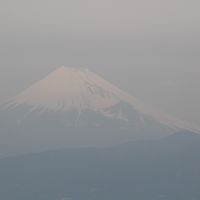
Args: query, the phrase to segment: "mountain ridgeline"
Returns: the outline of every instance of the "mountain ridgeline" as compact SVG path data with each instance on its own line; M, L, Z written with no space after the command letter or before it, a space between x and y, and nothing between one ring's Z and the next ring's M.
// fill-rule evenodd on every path
M121 145L114 146L109 148L73 148L21 156L2 159L0 159L0 199L7 200L15 199L20 200L100 200L130 200L134 199L141 200L187 200L192 199L196 200L200 199L199 187L200 183L200 176L199 172L200 166L200 159L199 155L200 149L200 135L189 132L180 132L173 135L157 140L147 140L131 142Z

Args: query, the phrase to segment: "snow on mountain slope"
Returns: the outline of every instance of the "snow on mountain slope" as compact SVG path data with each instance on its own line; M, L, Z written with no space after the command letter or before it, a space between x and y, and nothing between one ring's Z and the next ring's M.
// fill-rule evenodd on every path
M100 110L105 109L118 103L121 101L130 102L134 99L132 98L117 88L94 73L86 69L77 68L62 67L57 70L22 93L15 98L12 103L15 106L22 104L33 105L31 106L40 107L53 110L60 110L85 109Z
M159 122L172 127L173 128L186 128L191 129L190 125L189 125L171 117L157 111L143 104L134 97L121 90L112 84L102 78L96 74L92 72L87 69L82 68L64 67L60 67L55 71L50 74L45 78L32 86L17 96L8 103L4 105L1 109L14 109L20 106L25 106L29 107L29 112L34 112L34 110L40 110L40 112L50 111L70 111L75 110L81 112L87 110L98 112L103 114L107 116L114 117L122 119L127 120L121 111L122 102L127 104L139 112L137 113L141 115L141 121L143 114ZM109 112L112 108L118 106L118 112Z
M163 137L182 129L188 129L194 131L194 128L189 125L157 111L143 104L138 100L102 78L98 75L86 69L79 68L61 67L14 98L0 106L0 125L1 129L0 142L0 152L33 152L37 150L43 150L71 146L106 146L125 142L137 139L149 139Z

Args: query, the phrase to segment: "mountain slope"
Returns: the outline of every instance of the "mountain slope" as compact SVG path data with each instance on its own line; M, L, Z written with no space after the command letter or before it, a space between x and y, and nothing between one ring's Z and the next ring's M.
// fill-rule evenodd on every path
M138 114L144 114L151 118L166 124L173 126L178 126L175 125L178 121L172 123L172 119L170 119L163 115L159 116L159 113L142 104L134 97L121 90L101 77L87 69L82 68L60 67L60 68L32 86L12 99L2 108L3 110L8 109L8 110L20 107L20 106L24 107L25 106L29 107L29 112L38 111L42 112L49 111L70 111L75 110L79 112L86 110L90 110L104 114L108 116L114 114L114 117L118 118L123 119L123 113L120 113L120 109L124 104L128 105L138 112ZM118 113L112 112L115 107Z
M0 107L0 125L1 129L0 142L0 153L26 152L39 151L70 146L106 146L121 143L132 140L140 139L157 138L170 134L180 129L186 128L185 124L183 124L173 119L147 107L142 104L135 98L113 85L96 74L86 69L79 68L61 67L14 98Z

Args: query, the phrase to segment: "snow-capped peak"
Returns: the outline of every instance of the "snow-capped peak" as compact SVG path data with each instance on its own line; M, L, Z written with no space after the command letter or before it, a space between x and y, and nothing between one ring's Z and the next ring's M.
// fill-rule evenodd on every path
M14 101L16 105L23 104L31 105L35 107L40 107L52 110L62 110L83 109L102 110L117 104L121 101L130 101L129 96L119 89L96 74L92 72L87 69L81 68L65 67L61 67L50 74L45 78L29 88L17 96Z
M199 130L199 128L195 128L184 122L178 120L172 117L162 113L155 109L145 105L132 96L123 91L104 79L100 76L90 70L83 68L65 67L61 67L56 70L43 79L32 86L17 96L4 106L3 109L13 109L20 106L26 106L30 108L30 112L37 110L43 111L47 110L52 111L65 111L76 110L80 112L87 110L103 113L107 116L119 118L125 120L127 119L124 117L120 107L123 103L127 104L135 110L141 118L142 122L142 116L144 115L170 127L178 127L191 130ZM108 111L110 111L117 106L119 110L113 115L113 113Z

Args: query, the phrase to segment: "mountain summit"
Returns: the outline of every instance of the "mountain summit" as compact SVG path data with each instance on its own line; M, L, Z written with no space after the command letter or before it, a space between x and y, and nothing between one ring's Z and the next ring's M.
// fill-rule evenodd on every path
M42 80L38 82L0 107L0 122L2 134L0 140L0 153L5 150L20 152L29 152L63 147L86 146L106 146L126 142L131 140L140 139L159 138L172 133L182 128L180 124L168 117L164 116L140 103L137 99L123 91L94 73L86 69L80 68L61 67Z
M56 111L60 110L64 111L75 110L79 110L79 111L88 109L90 110L103 112L106 109L112 106L116 105L122 101L128 103L134 101L134 99L113 85L96 74L88 70L89 69L79 68L62 67L57 70L49 75L45 78L26 90L16 97L13 101L13 106L18 106L24 104L31 106L36 109L47 109Z

